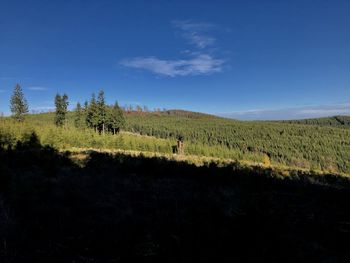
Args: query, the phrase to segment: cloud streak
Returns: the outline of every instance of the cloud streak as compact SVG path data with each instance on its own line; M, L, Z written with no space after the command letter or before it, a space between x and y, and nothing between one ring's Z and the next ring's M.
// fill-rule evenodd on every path
M120 62L121 65L132 68L148 70L149 71L157 74L171 77L180 76L190 76L210 74L222 71L222 65L224 61L220 59L216 59L211 56L207 54L201 54L189 59L169 60L159 59L155 57L141 57L129 59L126 59Z
M56 108L53 106L39 106L35 107L32 107L31 110L34 111L48 111L53 110Z
M247 120L281 120L300 119L311 118L328 117L338 115L350 115L350 103L343 103L335 105L330 105L310 106L279 109L256 109L241 111L235 111L237 112L218 114L219 115L225 117L236 119Z
M216 27L212 24L208 23L196 23L192 22L189 20L174 20L176 21L172 21L172 25L176 28L182 31L182 36L186 39L192 44L196 46L197 48L202 49L213 45L216 41L216 39L208 34L209 31L215 28Z
M124 59L119 62L120 65L126 67L145 70L155 74L169 77L184 76L190 76L207 75L220 72L222 71L225 61L222 59L215 58L213 54L207 50L204 49L215 44L216 39L208 34L208 32L216 27L212 24L208 23L195 23L190 20L175 20L171 22L173 27L181 31L182 36L195 46L197 50L183 52L187 58L171 59L164 59L153 56L139 57Z
M28 90L35 91L45 91L48 89L46 87L38 86L30 86L32 87L27 87Z

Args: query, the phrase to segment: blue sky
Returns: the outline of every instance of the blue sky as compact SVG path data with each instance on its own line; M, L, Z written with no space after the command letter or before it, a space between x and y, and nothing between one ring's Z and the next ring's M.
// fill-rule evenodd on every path
M47 110L52 108L54 95L58 92L68 94L72 105L89 98L93 92L103 89L110 104L117 100L121 105L130 104L146 105L150 108L178 108L218 114L243 119L301 118L339 114L350 114L350 1L297 0L289 1L263 1L259 0L235 1L101 1L82 0L36 1L0 0L0 112L9 113L9 99L16 82L22 86L29 103L31 110Z

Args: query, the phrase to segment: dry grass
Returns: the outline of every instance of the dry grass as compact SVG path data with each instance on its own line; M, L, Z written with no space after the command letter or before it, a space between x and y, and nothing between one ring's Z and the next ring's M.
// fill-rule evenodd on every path
M73 148L65 149L61 150L61 152L70 152L70 158L81 165L83 165L86 160L89 156L91 152L107 153L114 155L120 153L134 157L138 157L141 156L147 158L157 157L164 158L168 160L173 161L185 162L189 164L193 164L198 167L205 166L211 163L215 163L217 166L221 167L233 164L236 164L242 167L253 169L259 168L260 169L270 169L282 177L288 177L294 172L298 172L307 173L312 172L315 176L319 175L320 176L331 173L338 176L345 177L350 179L350 174L344 173L337 173L333 171L329 171L313 170L306 168L278 165L274 165L270 163L264 162L255 162L248 160L237 160L226 158L220 158L204 156L193 155L167 154L158 152L140 151L131 150L113 149L105 149L83 148L71 147Z

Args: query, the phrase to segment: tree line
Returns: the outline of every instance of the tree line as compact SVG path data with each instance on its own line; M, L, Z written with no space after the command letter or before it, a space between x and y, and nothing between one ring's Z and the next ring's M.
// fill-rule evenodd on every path
M125 118L122 110L116 101L113 105L107 105L105 101L104 91L100 90L97 97L93 93L90 102L86 101L83 106L78 102L74 111L74 125L78 128L90 128L101 134L110 133L116 134L125 127ZM10 107L13 118L19 122L23 122L26 114L28 113L28 104L21 87L18 83L14 89L10 102ZM55 113L54 124L58 127L62 127L66 125L67 116L69 103L67 94L56 94L54 101L55 107Z
M125 125L125 118L122 110L119 106L117 101L112 105L106 105L105 100L104 93L105 92L101 90L98 94L97 100L95 94L92 94L90 101L91 102L85 101L83 108L78 101L75 111L74 123L76 127L81 128L87 127L93 129L97 132L104 134L104 133L109 132L115 134L119 132Z

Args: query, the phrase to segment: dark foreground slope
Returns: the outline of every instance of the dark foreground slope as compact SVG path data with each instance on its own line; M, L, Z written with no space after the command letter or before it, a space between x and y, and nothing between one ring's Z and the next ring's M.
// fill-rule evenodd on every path
M237 166L218 167L214 164L198 167L185 163L156 158L132 157L120 154L112 155L91 152L86 160L73 162L69 154L63 155L48 147L41 147L34 133L27 141L18 144L15 149L1 149L0 157L0 262L220 262L288 262L350 262L350 253L348 246L350 239L350 214L348 203L350 199L350 184L345 178L330 175L316 176L295 173L292 178L282 180L270 170L241 168Z

